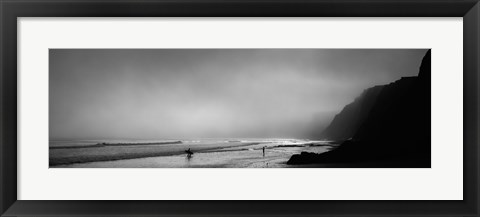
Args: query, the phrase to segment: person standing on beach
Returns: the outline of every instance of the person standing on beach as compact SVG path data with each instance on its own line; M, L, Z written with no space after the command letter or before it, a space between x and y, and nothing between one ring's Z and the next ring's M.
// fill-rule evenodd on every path
M264 145L262 149L263 151L263 157L265 157L265 147Z

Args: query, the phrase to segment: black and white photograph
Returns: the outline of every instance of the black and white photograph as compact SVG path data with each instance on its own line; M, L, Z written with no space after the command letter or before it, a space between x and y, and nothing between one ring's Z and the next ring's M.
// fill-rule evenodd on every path
M49 168L431 168L431 49L274 49L268 48L236 49L49 49L49 94Z

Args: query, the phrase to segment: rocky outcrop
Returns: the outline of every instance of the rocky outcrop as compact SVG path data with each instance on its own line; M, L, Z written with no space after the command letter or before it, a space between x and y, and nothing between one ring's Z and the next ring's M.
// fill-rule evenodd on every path
M429 50L423 59L420 68L418 77L405 77L392 83L383 86L376 97L366 115L359 120L354 120L354 125L357 126L350 140L344 142L337 148L321 154L307 153L292 156L287 163L292 164L319 163L372 162L381 162L390 161L403 162L410 167L430 167L431 151L431 95L430 91L431 61L431 51ZM408 162L417 162L414 164L408 164Z

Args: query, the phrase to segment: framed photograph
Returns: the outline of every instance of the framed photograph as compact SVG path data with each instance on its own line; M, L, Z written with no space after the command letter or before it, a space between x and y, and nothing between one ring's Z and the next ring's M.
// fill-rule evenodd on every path
M391 215L414 216L478 216L478 148L479 36L480 6L477 0L457 1L324 1L320 0L304 1L276 0L272 1L127 1L55 0L15 1L3 0L1 4L1 110L0 157L1 198L0 209L2 216L332 216L344 215L365 216Z

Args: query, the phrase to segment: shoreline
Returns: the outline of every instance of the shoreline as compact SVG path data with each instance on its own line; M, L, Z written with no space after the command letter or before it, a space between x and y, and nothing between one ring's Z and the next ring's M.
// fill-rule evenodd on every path
M183 149L178 151L166 151L160 150L155 152L131 153L108 154L100 155L73 156L65 157L49 157L49 166L57 166L75 164L87 163L98 162L113 161L134 159L154 157L159 157L174 156L181 155L185 153ZM239 147L255 145L262 144L260 143L243 143L239 145L224 147L200 148L196 150L195 149L195 153L201 153L222 152L222 149ZM96 146L96 148L102 148L108 146ZM87 149L95 147L84 147ZM234 150L224 150L227 151L236 151Z

